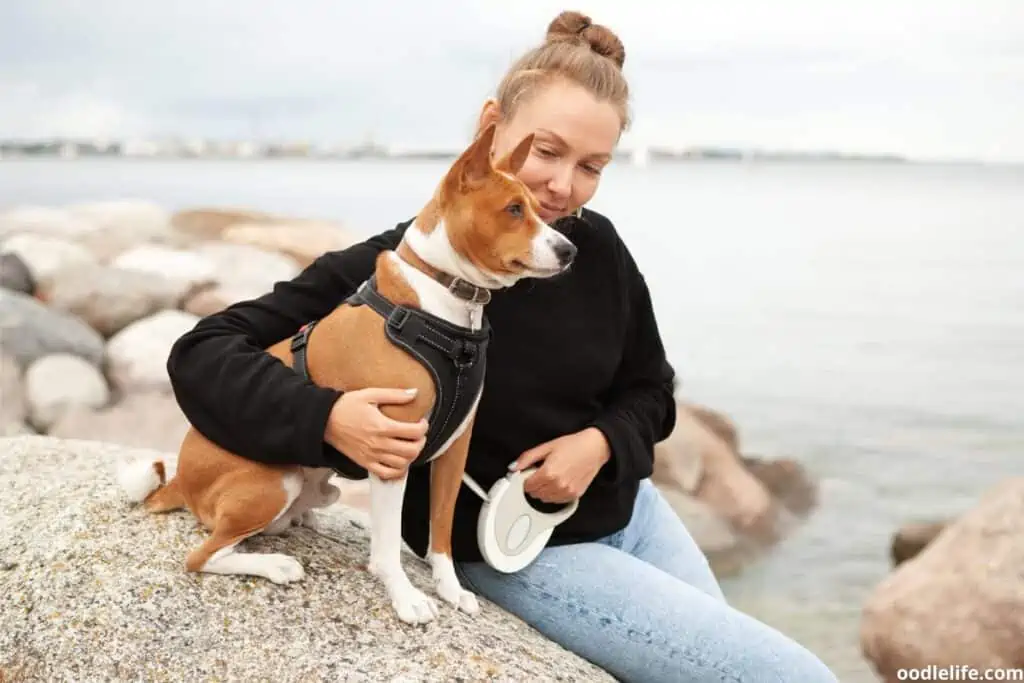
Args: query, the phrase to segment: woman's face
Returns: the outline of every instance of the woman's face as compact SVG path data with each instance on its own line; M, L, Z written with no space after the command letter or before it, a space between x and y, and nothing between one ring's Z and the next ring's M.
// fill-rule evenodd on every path
M481 126L497 121L494 149L495 158L501 158L528 134L535 133L535 138L530 154L518 175L535 195L541 206L540 218L549 224L559 218L572 214L594 196L603 169L610 161L621 132L621 119L611 103L598 101L585 89L564 81L558 81L544 87L520 105L511 119L502 121L496 102L488 101L481 116Z

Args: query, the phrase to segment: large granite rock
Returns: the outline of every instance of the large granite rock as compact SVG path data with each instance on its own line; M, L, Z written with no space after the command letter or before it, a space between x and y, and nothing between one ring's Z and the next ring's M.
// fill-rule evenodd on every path
M107 339L134 322L165 309L177 308L191 292L191 284L157 273L91 264L66 269L55 274L39 296L50 309L71 314L81 319Z
M86 248L71 239L27 233L11 235L0 244L0 251L18 256L28 269L36 286L48 284L60 272L78 266L96 264L96 259Z
M87 219L77 216L65 209L33 205L20 205L0 212L0 238L19 233L67 238L79 238L95 229L94 224Z
M190 426L171 392L159 389L132 391L115 402L98 409L80 405L67 411L45 432L49 435L63 438L97 441L124 446L157 450L167 452L177 452Z
M105 348L110 381L114 388L124 393L154 390L172 390L166 366L171 349L176 340L193 328L198 321L198 317L183 311L167 309L133 322L109 339Z
M865 605L860 638L862 651L884 681L898 681L898 669L918 669L935 664L938 668L968 666L978 669L1024 667L1024 480L1020 476L997 486L971 511L949 524L913 558L904 561L877 586Z
M302 267L306 267L326 252L344 249L358 241L336 224L311 222L307 224L295 223L261 224L241 223L230 226L222 234L222 239L226 242L245 245L250 245L286 254Z
M183 568L184 555L205 536L189 513L150 514L124 500L112 474L117 462L144 454L107 444L40 437L0 439L0 613L0 670L15 680L321 681L532 680L609 681L613 678L557 646L484 599L477 617L446 609L429 625L410 627L395 618L383 590L366 570L368 535L341 506L320 515L326 536L303 528L281 537L263 537L247 541L250 550L293 553L306 567L306 579L283 587L254 577L187 574ZM405 566L415 584L430 586L430 572L421 561L408 555Z
M71 215L92 225L92 229L79 237L78 241L89 250L102 263L106 263L123 252L139 244L149 242L173 246L177 244L170 222L171 214L161 206L145 200L121 199L90 202L70 206L67 210Z
M30 364L24 374L25 395L28 403L28 422L40 432L45 432L67 412L77 409L100 409L110 401L110 392L105 378L98 368L80 357L65 353L46 355ZM127 425L129 429L139 425Z
M655 446L653 481L707 555L716 574L723 576L735 574L785 538L813 511L817 503L817 484L802 465L790 458L766 458L742 454L738 428L729 417L711 408L678 400L676 427L667 438Z

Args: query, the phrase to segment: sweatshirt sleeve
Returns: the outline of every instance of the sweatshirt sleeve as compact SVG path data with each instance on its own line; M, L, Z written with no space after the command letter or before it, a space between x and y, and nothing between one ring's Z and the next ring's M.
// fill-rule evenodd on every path
M649 291L644 278L623 246L628 295L626 334L618 368L612 385L607 393L603 409L591 424L602 432L610 445L611 458L597 476L609 483L628 480L638 481L650 477L653 471L654 445L668 436L674 428L676 419L676 404L674 394L675 373L667 359L658 327Z
M292 280L279 282L266 294L254 300L239 302L201 320L172 346L166 365L174 395L184 415L199 432L218 445L247 458L268 463L347 468L353 463L324 441L327 418L340 393L332 388L316 386L263 349L294 334L303 324L326 316L372 274L377 255L383 250L396 248L407 224L403 224L344 250L323 254Z

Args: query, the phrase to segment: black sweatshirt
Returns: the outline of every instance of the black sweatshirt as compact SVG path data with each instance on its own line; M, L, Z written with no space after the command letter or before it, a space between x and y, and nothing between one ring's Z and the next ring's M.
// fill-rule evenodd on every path
M496 291L485 310L493 329L484 389L471 442L466 470L486 491L522 452L547 441L593 426L603 431L613 454L581 499L577 512L556 529L549 545L593 540L621 529L629 522L639 481L652 475L653 445L669 435L675 424L674 371L667 361L644 278L609 219L585 209L582 220L570 219L564 231L579 249L571 270L550 280L524 280L509 289ZM327 418L340 392L311 384L263 349L293 334L303 324L326 316L371 275L379 251L396 248L411 220L351 247L322 255L294 279L277 283L272 291L255 300L240 302L204 319L175 343L166 364L178 405L194 427L221 447L256 461L334 468L361 479L367 472L324 442ZM418 555L425 557L429 535L429 467L410 468L402 522L403 538ZM452 550L456 560L481 560L476 538L476 525L482 500L464 485L457 499Z

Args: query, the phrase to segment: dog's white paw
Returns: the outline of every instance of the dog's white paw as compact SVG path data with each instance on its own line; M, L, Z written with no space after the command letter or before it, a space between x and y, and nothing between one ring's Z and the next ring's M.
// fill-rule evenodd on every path
M302 580L305 575L304 570L300 562L290 556L282 554L268 554L262 556L264 567L264 576L269 580L278 584L286 584Z
M449 581L439 581L436 587L438 595L445 601L461 611L471 615L479 613L480 609L476 594L463 588L457 581L453 582Z
M415 587L411 583L404 585L400 584L389 589L392 605L401 621L412 624L420 624L428 622L436 618L439 613L437 602Z

